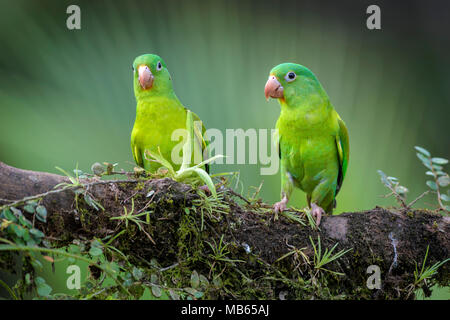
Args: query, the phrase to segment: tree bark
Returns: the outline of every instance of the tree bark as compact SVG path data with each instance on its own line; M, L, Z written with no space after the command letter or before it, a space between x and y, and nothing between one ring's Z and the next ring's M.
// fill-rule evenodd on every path
M293 271L304 266L301 258L293 254L279 260L284 255L295 249L304 248L303 252L313 261L314 253L311 238L316 245L319 235L322 251L339 243L333 254L342 249L352 250L326 268L345 274L337 280L333 277L328 284L339 287L349 298L355 290L363 290L365 298L406 298L405 288L414 280L413 272L418 264L419 271L429 245L429 250L426 266L449 258L450 242L450 219L441 214L425 210L408 210L376 208L360 212L347 212L337 215L323 217L319 230L314 230L308 225L302 225L281 214L276 221L268 205L258 201L249 203L228 189L222 187L221 211L208 212L200 192L188 185L176 182L168 178L160 179L128 179L120 182L95 179L83 179L82 184L87 185L75 201L75 188L43 195L41 202L47 209L48 217L46 224L35 220L36 226L44 232L48 238L62 246L76 239L87 239L100 238L117 233L119 228L124 228L124 221L109 219L123 215L125 207L136 214L150 209L150 224L144 225L147 236L135 228L134 233L130 232L127 239L118 239L122 244L115 242L126 254L147 261L155 257L162 265L171 265L181 261L180 240L187 242L185 246L196 246L192 237L183 237L179 228L188 214L185 208L203 208L204 225L202 230L200 209L193 216L201 239L218 242L223 234L232 257L246 262L235 267L256 274L262 265L271 266L283 271L287 278L292 278ZM24 170L12 167L0 162L0 205L8 205L23 198L49 192L59 183L69 182L68 177L47 173ZM366 286L367 279L371 274L366 269L371 265L377 265L381 271L382 288L370 290ZM439 270L436 280L440 285L447 286L450 278L448 264L444 264ZM106 209L96 210L84 202L82 195L87 192ZM271 296L277 298L277 292L284 288L280 285ZM22 207L25 203L16 202L18 208ZM251 257L256 257L260 263L255 263ZM130 245L123 245L123 241L128 241ZM204 251L210 250L205 246Z

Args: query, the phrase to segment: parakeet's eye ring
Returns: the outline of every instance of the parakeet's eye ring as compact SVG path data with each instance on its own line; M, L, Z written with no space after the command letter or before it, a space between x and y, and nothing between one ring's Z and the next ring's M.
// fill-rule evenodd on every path
M288 72L285 77L285 79L287 82L291 82L295 80L296 79L296 75L295 73L291 71L292 72Z
M162 65L160 61L158 61L157 65L156 70L159 71L162 69Z

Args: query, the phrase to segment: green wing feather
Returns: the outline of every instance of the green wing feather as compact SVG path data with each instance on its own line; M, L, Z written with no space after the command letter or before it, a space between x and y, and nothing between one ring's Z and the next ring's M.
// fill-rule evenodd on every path
M339 171L336 191L336 195L337 195L342 185L347 169L349 157L349 142L348 131L346 126L342 119L341 119L337 113L337 117L339 126L339 132L336 138L336 142L339 159Z
M139 148L135 142L134 143L134 139L133 138L131 142L132 144L132 151L133 157L137 165L143 168L144 167L141 150Z

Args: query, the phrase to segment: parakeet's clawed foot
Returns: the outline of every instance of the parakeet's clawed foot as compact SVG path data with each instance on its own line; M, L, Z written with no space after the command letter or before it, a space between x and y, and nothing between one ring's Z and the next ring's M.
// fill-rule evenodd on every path
M287 208L287 204L288 200L287 197L282 197L284 198L280 201L274 204L273 208L275 213L275 221L278 217L278 213L280 213L286 210Z
M311 214L315 219L316 217L316 225L319 226L321 220L322 214L326 214L325 213L324 209L314 203L312 203L311 206Z

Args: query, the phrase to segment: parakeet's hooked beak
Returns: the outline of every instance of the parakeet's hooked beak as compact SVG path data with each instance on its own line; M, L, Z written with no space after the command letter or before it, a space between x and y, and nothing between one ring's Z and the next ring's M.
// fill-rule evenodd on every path
M141 86L144 90L150 89L152 86L154 77L151 71L148 66L144 65L140 65L142 66L139 66L138 71L139 82Z
M276 98L282 98L283 96L283 92L284 88L282 87L280 83L275 76L271 75L266 83L264 93L267 101L269 99L269 97Z

